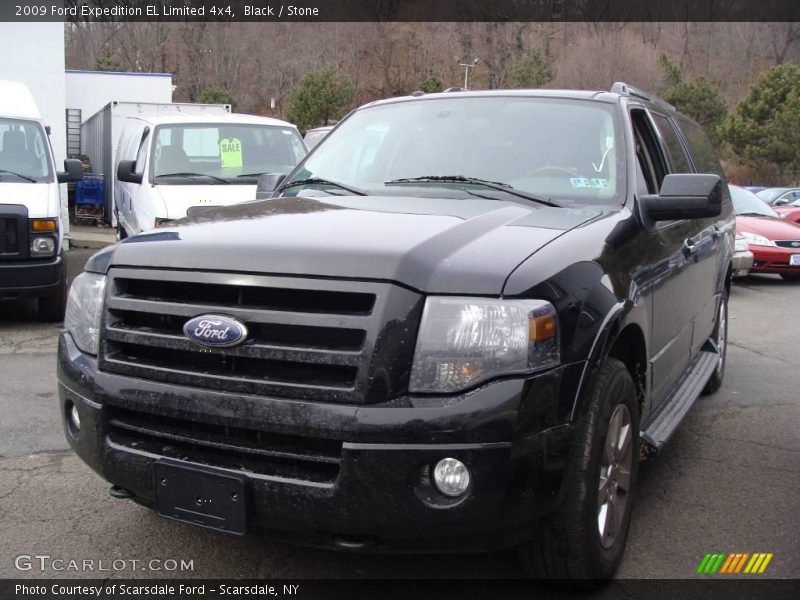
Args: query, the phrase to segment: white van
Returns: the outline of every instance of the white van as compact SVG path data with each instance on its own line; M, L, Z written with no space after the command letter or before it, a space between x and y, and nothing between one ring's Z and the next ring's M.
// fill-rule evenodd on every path
M277 119L240 114L192 115L173 114L168 116L136 116L127 118L117 147L114 189L114 202L118 236L122 238L169 223L198 211L255 199L258 177L263 174L287 174L308 153L296 126Z
M33 96L23 83L0 80L0 300L31 298L39 298L39 314L42 319L57 321L63 318L66 299L66 284L65 269L61 254L63 229L60 214L59 183L77 181L82 178L82 166L79 160L65 160L65 172L56 172L53 154L48 134Z

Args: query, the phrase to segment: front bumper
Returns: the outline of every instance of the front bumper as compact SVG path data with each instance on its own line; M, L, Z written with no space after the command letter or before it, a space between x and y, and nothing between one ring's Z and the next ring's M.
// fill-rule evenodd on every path
M107 481L132 492L137 501L151 506L154 499L154 463L166 454L116 440L111 417L118 411L133 411L262 430L264 434L303 436L341 441L341 459L335 476L324 481L249 471L248 529L268 530L276 538L328 547L377 551L446 551L487 550L510 546L531 537L536 521L561 504L563 475L570 459L574 426L560 418L559 397L574 401L574 383L582 364L570 365L527 380L498 381L456 399L434 400L426 406L391 403L383 405L349 406L227 394L162 384L97 371L95 358L79 352L68 333L62 333L59 342L58 383L62 416L73 403L80 414L81 430L76 439L65 422L66 437L77 454ZM443 457L455 457L469 466L473 480L466 495L454 500L441 495L432 486L428 469Z
M31 260L7 262L0 262L0 299L18 299L41 297L46 297L56 293L64 276L64 265L61 255L49 260Z
M791 250L786 248L776 247L755 246L751 244L748 249L753 253L754 261L751 272L761 273L788 274L800 274L800 266L791 266L789 263L791 256L800 254L800 250Z

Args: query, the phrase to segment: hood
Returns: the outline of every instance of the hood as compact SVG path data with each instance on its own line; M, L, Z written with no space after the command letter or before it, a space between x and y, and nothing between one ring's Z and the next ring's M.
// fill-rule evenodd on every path
M256 184L229 184L185 185L165 185L161 184L154 187L165 208L167 219L180 219L186 217L188 208L196 206L227 206L253 200L256 195Z
M56 203L52 196L57 195L58 189L53 182L47 183L29 183L2 181L0 185L0 204L18 204L27 207L30 218L57 217Z
M336 197L316 198L276 198L205 212L177 227L145 233L125 240L114 253L113 265L228 271L395 281L428 293L500 295L506 277L526 258L564 233L602 214L596 210L555 208L494 200L403 197Z
M783 218L768 217L736 216L736 228L737 232L748 232L761 235L771 240L800 240L800 226L790 220Z

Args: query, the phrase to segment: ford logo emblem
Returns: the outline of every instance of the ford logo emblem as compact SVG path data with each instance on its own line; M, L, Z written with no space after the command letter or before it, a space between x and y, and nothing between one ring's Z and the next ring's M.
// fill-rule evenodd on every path
M247 327L241 322L236 319L220 315L208 314L195 317L186 322L183 328L184 334L193 341L203 346L215 348L223 348L235 346L242 343L247 337L248 333Z
M800 242L796 241L793 241L795 242L792 242L792 246L795 247L800 247Z

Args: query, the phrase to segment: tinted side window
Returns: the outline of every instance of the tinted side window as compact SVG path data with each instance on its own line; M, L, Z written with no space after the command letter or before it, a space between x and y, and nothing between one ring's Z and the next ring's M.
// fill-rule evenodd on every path
M666 117L657 113L650 113L666 146L668 157L671 167L671 172L676 173L691 173L692 171L686 152L671 121Z
M645 111L641 109L632 109L631 114L631 119L634 131L635 149L638 165L638 179L644 179L636 182L640 193L646 193L657 194L661 186L663 179L668 172L667 167L660 144Z
M720 165L718 157L708 137L701 127L696 123L684 117L678 117L678 122L684 134L698 172L703 173L711 173L720 175L725 181L725 176Z

